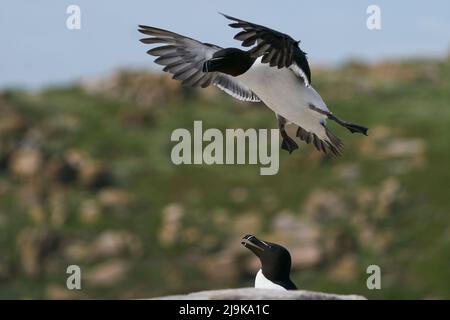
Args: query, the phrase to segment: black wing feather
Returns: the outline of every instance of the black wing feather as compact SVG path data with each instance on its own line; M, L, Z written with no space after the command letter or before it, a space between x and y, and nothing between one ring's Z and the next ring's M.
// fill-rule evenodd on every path
M300 41L296 41L288 35L261 25L256 24L229 16L222 13L223 16L235 22L229 24L229 27L245 29L235 35L234 39L242 41L242 46L248 47L258 43L256 47L252 48L250 52L254 58L262 56L262 63L268 63L272 66L291 68L296 74L304 79L306 85L311 84L311 71L306 57L306 53L301 50L298 45ZM296 65L300 70L291 66Z
M340 156L342 153L343 144L341 140L335 135L325 126L325 131L329 141L320 139L317 135L302 128L303 127L298 127L297 131L296 136L308 144L312 143L318 151L322 151L323 153L327 154L331 153L336 156Z

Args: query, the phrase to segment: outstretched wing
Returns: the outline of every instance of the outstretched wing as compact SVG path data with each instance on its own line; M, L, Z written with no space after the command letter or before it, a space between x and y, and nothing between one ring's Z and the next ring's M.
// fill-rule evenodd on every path
M242 46L249 47L258 44L250 50L253 57L258 57L262 56L262 63L269 63L271 67L285 68L290 68L296 75L302 78L307 86L311 83L311 74L308 62L306 57L306 53L301 50L298 45L300 41L296 41L288 35L269 28L242 20L223 14L227 19L235 21L228 25L234 28L242 28L244 30L236 34L234 39L242 41Z
M231 95L235 98L246 101L258 102L261 100L248 88L231 76L218 72L210 72L206 73L202 71L204 62L212 58L214 53L222 48L213 44L203 43L185 36L165 30L149 26L139 25L139 32L151 37L139 40L146 44L154 44L159 43L164 45L153 48L147 51L149 55L156 56L155 63L165 66L163 71L173 74L173 78L182 82L182 84L195 87L199 86L203 88L214 85Z

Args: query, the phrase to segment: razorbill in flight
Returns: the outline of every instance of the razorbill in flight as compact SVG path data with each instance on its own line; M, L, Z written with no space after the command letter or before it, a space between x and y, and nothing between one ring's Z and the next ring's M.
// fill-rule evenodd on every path
M244 29L233 37L242 42L242 47L252 47L247 51L236 48L223 48L213 44L204 43L179 34L158 28L143 25L139 25L139 32L149 36L140 40L146 44L164 44L147 51L150 55L157 57L155 63L165 66L163 71L173 74L173 79L179 80L185 85L205 88L213 84L235 98L245 101L262 102L275 112L283 141L281 147L290 153L299 147L286 131L284 126L291 123L297 126L296 136L307 143L312 143L320 151L337 155L341 154L343 142L326 127L326 119L332 120L345 127L353 133L357 132L367 135L368 128L341 120L330 111L321 97L311 85L311 74L306 55L299 47L299 42L287 35L264 26L252 23L223 14L228 19L233 21L229 26Z
M291 258L290 254L287 249L277 244L257 239L254 235L247 235L240 240L242 245L252 251L259 259L261 263L261 268L258 272L255 279L255 288L260 288L284 290L296 290L297 288L294 283L290 280Z

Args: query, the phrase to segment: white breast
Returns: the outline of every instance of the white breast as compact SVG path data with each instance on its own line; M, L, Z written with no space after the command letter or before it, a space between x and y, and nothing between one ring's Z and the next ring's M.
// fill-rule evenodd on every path
M260 269L257 274L255 280L255 288L275 289L280 290L286 290L286 289L279 285L272 282L266 278L263 274L261 269Z
M250 69L245 73L239 76L238 79L249 88L271 109L278 114L308 131L317 133L320 138L325 138L325 133L320 123L326 119L325 116L313 111L309 108L309 104L312 104L318 108L328 111L326 104L312 86L305 86L303 80L295 75L290 69L286 68L279 69L268 64L261 64L259 58ZM324 137L321 136L323 131Z

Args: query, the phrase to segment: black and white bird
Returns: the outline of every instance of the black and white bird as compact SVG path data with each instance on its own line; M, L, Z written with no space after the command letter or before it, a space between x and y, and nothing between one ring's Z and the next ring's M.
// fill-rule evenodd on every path
M233 37L242 42L242 47L252 47L247 51L236 48L222 48L214 44L204 43L182 35L158 28L141 25L138 31L151 37L139 40L146 44L164 44L147 51L151 56L157 56L155 63L165 66L163 71L173 74L173 79L179 80L185 85L205 88L213 84L235 98L245 101L262 102L275 112L282 139L281 147L290 153L299 147L287 133L285 127L289 123L297 126L296 136L307 143L311 143L320 151L337 155L341 154L343 143L326 126L327 119L332 120L345 127L353 133L361 133L367 135L368 128L341 120L330 111L321 97L311 85L311 73L305 53L299 47L300 41L296 41L290 36L266 27L222 14L231 21L230 27L244 29Z
M260 288L284 290L296 290L297 288L294 283L290 280L291 258L290 254L287 249L278 244L272 243L257 239L254 235L247 235L240 240L242 245L252 251L259 259L261 263L261 268L258 272L255 279L255 288Z

